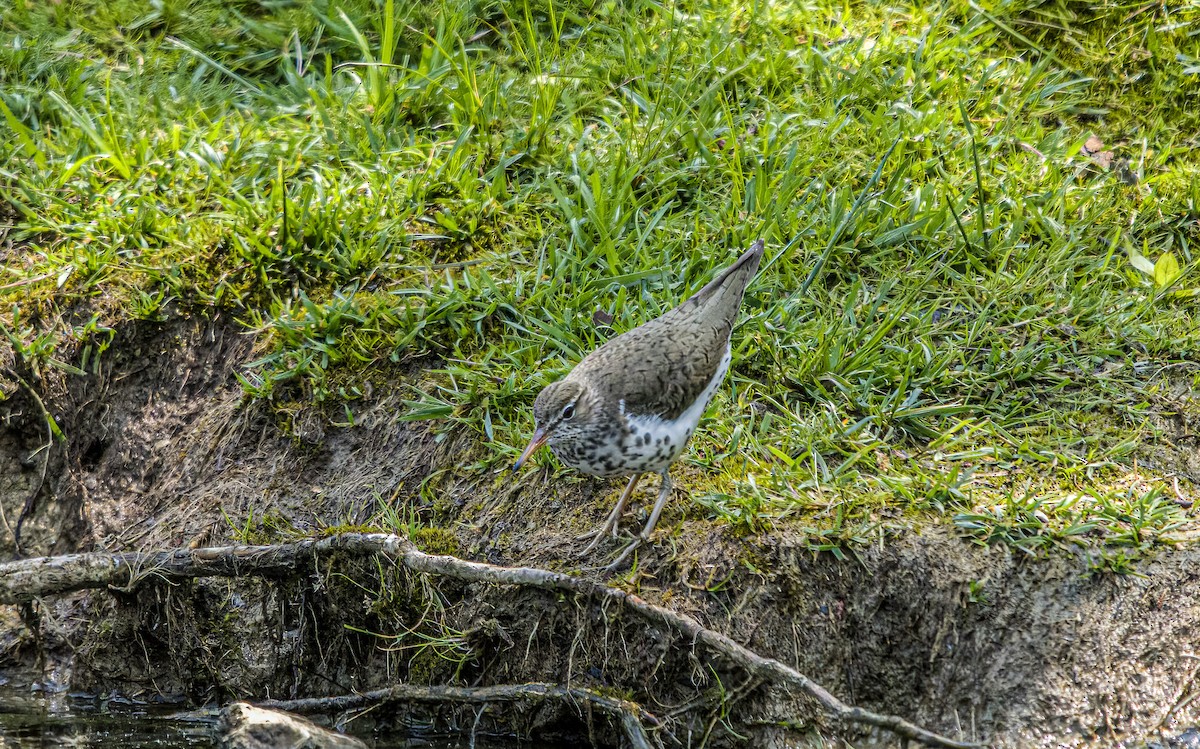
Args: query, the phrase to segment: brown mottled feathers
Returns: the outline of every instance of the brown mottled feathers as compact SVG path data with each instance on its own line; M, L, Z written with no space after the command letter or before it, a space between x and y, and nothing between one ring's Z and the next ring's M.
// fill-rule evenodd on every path
M606 396L605 402L615 404L623 399L627 414L656 415L669 420L676 418L698 398L716 373L727 348L728 341L746 288L758 269L763 252L763 243L760 239L732 265L682 304L662 315L609 341L583 359L568 375L568 379L583 377Z

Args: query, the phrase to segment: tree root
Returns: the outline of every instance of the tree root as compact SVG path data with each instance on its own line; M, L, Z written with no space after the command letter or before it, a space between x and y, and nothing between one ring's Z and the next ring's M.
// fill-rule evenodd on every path
M174 580L213 576L286 577L314 567L318 558L335 552L357 556L384 554L410 570L464 581L529 587L558 592L570 592L605 604L611 603L704 646L767 683L794 689L816 701L834 718L846 723L875 727L930 746L960 749L979 745L943 737L896 716L877 713L842 702L819 684L782 662L759 655L722 634L704 627L693 619L648 602L631 593L574 576L537 568L500 566L423 553L404 538L391 534L346 533L328 537L268 546L232 546L151 552L91 553L21 560L0 564L0 604L24 603L37 597L92 588L110 588L127 591L148 579Z
M541 702L552 700L574 704L585 703L617 718L634 749L650 749L654 746L644 728L645 723L658 726L659 720L634 702L605 695L590 689L541 683L480 687L461 687L447 686L425 687L407 684L356 694L331 697L288 700L267 700L254 702L259 707L298 713L325 712L337 712L396 702L414 702L480 704L499 702L526 701Z

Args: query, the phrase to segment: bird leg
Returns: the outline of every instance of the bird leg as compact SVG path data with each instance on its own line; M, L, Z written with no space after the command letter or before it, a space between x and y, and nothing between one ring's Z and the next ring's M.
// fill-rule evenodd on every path
M648 540L656 525L672 489L672 482L668 472L669 468L663 470L661 474L661 482L659 495L648 521L639 537L644 541Z
M646 525L641 532L621 553L615 560L605 567L606 571L610 572L620 565L637 549L643 544L647 542L656 525L667 500L670 495L672 486L668 468L661 472L662 480L659 495Z
M643 474L635 474L630 479L618 502L600 530L579 536L575 540L585 540L590 537L594 539L578 556L583 557L593 550L602 539L610 532L615 533L622 513L640 479Z

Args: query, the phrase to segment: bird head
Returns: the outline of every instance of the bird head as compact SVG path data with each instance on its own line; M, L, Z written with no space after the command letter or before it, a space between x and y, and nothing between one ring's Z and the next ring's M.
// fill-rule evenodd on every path
M533 437L513 466L515 472L539 448L548 442L564 441L588 431L589 420L595 414L594 399L588 387L582 383L568 379L549 384L539 393L534 404L536 428Z

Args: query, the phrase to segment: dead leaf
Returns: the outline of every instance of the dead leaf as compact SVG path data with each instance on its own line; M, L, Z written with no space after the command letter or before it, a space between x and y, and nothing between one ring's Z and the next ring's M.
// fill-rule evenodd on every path
M1113 161L1114 153L1110 150L1104 150L1104 145L1102 141L1099 137L1092 135L1086 141L1082 149L1083 153L1088 156L1091 160L1103 169L1109 169Z
M601 309L596 309L592 316L593 324L599 327L609 326L614 321L614 316Z

